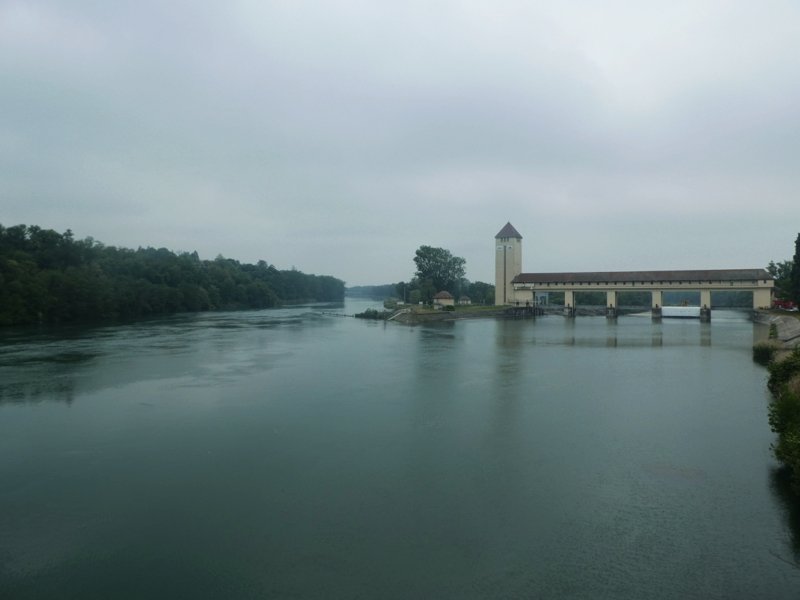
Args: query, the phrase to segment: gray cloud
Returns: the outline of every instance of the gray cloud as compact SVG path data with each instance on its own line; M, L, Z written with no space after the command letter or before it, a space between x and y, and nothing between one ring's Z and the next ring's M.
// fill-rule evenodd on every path
M493 234L509 219L525 237L524 266L529 270L752 267L789 257L800 223L798 204L800 140L800 10L791 2L563 3L404 3L394 6L357 2L116 3L27 1L0 4L0 223L34 223L123 246L153 245L227 256L340 276L351 284L392 282L411 276L413 251L421 244L441 245L466 258L468 278L492 280Z

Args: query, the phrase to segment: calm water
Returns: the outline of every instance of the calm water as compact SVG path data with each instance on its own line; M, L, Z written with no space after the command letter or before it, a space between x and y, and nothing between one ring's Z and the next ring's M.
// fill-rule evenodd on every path
M541 318L535 321L478 320L414 327L324 316L318 307L194 315L105 328L0 332L0 598L562 598L797 599L800 595L798 520L774 471L766 413L765 371L751 362L752 341L767 333L736 313L716 313L712 324L627 317L610 324L603 318ZM367 304L353 301L342 312L353 313Z

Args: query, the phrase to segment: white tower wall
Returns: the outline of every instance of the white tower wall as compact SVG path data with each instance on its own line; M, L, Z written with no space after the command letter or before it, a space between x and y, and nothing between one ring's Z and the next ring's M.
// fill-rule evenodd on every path
M509 222L495 237L496 268L495 273L495 305L502 305L514 303L514 292L511 282L515 276L522 272L522 254L521 249L522 237Z

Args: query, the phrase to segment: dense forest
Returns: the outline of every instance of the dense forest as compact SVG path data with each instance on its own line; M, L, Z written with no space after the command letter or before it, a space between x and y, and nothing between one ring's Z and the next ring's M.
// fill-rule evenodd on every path
M56 323L117 318L127 319L175 312L272 307L288 302L315 301L341 301L344 296L344 282L331 276L308 275L296 270L279 270L263 261L253 264L245 264L219 256L214 260L201 260L196 253L175 253L165 248L139 248L135 250L104 245L90 238L76 240L69 229L64 234L34 226L18 225L6 228L0 225L0 326L44 322Z

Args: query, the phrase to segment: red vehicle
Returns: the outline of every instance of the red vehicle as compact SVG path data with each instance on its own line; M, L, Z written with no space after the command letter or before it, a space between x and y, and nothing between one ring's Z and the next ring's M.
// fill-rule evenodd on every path
M773 308L786 310L793 311L798 310L797 306L794 302L790 300L778 299L773 299Z

